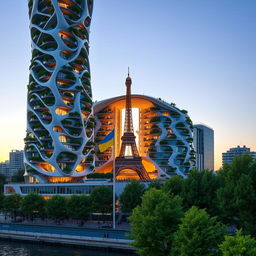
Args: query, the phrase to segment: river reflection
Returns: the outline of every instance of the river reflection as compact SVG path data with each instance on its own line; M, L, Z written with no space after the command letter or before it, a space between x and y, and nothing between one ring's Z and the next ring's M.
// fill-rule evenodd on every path
M69 247L55 246L41 245L26 243L4 241L0 241L0 256L135 256L134 254L130 253L120 253L104 251L99 250L85 249L75 248Z

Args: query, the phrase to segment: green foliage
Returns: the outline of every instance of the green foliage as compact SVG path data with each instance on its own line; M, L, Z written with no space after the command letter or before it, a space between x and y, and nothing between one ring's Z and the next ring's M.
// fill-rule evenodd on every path
M255 214L256 208L256 163L248 154L235 158L231 165L225 165L221 171L219 175L224 179L224 186L218 190L217 194L221 216L222 220L227 223L243 229L244 232L248 234L256 234L255 224L256 218Z
M4 197L3 204L4 211L7 213L16 215L17 212L21 205L22 197L18 194L11 194L13 195L6 196Z
M4 194L0 193L0 211L3 211L4 207L4 198L5 198Z
M46 201L45 200L42 196L36 193L31 193L24 197L24 198L21 203L21 209L23 214L26 215L32 215L36 214L39 215L43 215L45 212Z
M46 206L47 214L51 217L57 218L62 218L66 216L66 203L67 199L59 195L55 195L48 199L47 202Z
M175 175L167 180L163 185L162 190L166 193L168 194L181 195L183 190L184 179L177 175Z
M70 216L83 219L87 217L91 208L91 201L89 196L85 195L73 195L68 199L67 200L67 210L68 216Z
M113 193L112 189L110 187L102 185L103 186L98 186L94 188L91 194L92 208L94 212L101 213L104 215L104 214L109 213L112 211L112 204L113 198L112 200Z
M12 176L11 181L14 182L21 183L19 182L24 182L24 170L18 170L18 172L14 175Z
M200 256L198 255L207 256L212 256L217 255L218 245L222 240L226 232L226 228L221 224L217 222L215 217L210 218L206 211L193 206L193 207L186 212L181 224L180 224L178 229L174 236L172 249L171 256L177 256L175 255L184 256Z
M162 187L162 183L158 180L155 180L151 181L148 187L148 189L154 188L157 189L161 189Z
M4 191L4 185L6 182L6 176L4 174L0 174L0 193Z
M90 179L111 179L113 178L113 174L111 173L91 173L87 175L87 178Z
M139 255L144 256L165 256L169 254L172 241L173 234L176 230L182 216L183 216L182 203L182 199L178 196L169 195L160 190L159 190L153 188L147 191L146 191L142 198L142 203L133 210L132 216L129 217L130 222L132 227L131 232L133 240L132 245L136 248Z
M141 198L145 190L145 188L144 184L136 180L132 180L129 184L127 184L123 192L120 196L120 200L122 212L129 213L131 213L134 208L141 203Z
M249 235L245 236L241 235L241 231L237 231L236 235L234 236L225 236L225 240L219 246L223 256L255 256L256 254L256 240L250 236Z
M184 205L187 210L194 205L202 209L207 209L207 212L213 216L214 216L218 213L217 206L217 198L216 191L221 187L222 183L221 178L217 175L212 172L207 170L201 171L194 169L188 176L188 178L184 180L183 191L182 196L184 200Z

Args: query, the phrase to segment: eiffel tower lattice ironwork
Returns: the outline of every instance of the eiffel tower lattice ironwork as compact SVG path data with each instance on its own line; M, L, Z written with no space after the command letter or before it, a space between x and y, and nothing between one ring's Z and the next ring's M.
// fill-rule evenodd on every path
M131 87L132 81L130 77L128 71L128 76L126 79L126 102L125 117L124 132L121 138L122 142L119 156L115 159L115 166L116 176L118 176L122 170L126 169L130 169L135 170L141 180L151 180L147 172L142 163L142 159L139 154L136 144L133 126L132 115L131 92Z

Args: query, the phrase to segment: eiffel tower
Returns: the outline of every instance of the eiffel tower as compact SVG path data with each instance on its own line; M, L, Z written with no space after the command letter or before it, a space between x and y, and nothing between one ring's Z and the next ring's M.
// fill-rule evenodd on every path
M125 119L124 132L121 138L122 142L119 156L115 159L115 165L116 177L123 169L130 169L135 170L141 180L150 180L150 178L142 163L142 159L139 154L136 144L133 126L132 116L131 93L131 87L132 81L129 75L129 70L128 72L128 76L126 79L126 102Z

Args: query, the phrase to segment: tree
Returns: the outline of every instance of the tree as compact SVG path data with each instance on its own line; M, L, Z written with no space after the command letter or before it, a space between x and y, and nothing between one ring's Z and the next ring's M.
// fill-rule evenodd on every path
M150 182L149 185L147 189L156 188L157 189L161 189L162 185L162 183L158 180L154 180Z
M88 215L91 209L91 200L89 196L85 195L73 195L68 199L67 200L67 212L68 216L74 217L76 218L85 219Z
M90 179L111 179L113 178L113 174L111 173L91 173L87 175L87 178Z
M240 255L247 256L255 256L256 254L256 240L250 236L249 235L245 236L243 236L241 231L237 231L236 235L234 236L225 236L225 240L219 246L223 256L242 256Z
M4 198L5 198L4 194L0 193L0 211L3 211L4 207Z
M142 197L142 203L134 209L132 214L129 218L132 227L131 232L131 236L133 240L132 245L136 248L139 255L144 256L165 256L169 254L171 246L173 234L176 230L183 214L182 205L182 200L179 196L169 195L160 190L159 190L153 188L145 192L145 193Z
M36 193L31 193L24 197L24 198L21 204L21 209L23 214L32 216L36 214L37 215L41 215L45 214L45 210L46 202L44 198L40 195Z
M170 255L173 256L179 255L180 256L196 256L200 255L207 256L215 256L218 249L218 245L223 239L226 232L226 228L221 224L216 221L216 217L209 217L206 211L194 206L186 212L181 224L180 224L178 229L174 236L172 251Z
M4 174L0 174L0 192L3 192L4 190L4 185L6 182L6 176Z
M112 211L113 196L113 192L111 188L107 186L105 186L101 185L103 186L98 186L94 188L91 194L92 207L93 211L98 212L96 213L101 213L104 215Z
M6 196L4 197L3 204L4 211L9 214L14 215L15 218L19 209L20 209L22 198L19 194L11 194L13 195Z
M63 197L59 195L54 195L49 199L47 200L46 207L47 212L49 216L54 218L58 219L66 217L66 199Z
M188 176L184 181L182 196L184 200L184 206L186 210L193 206L196 206L202 209L207 209L207 211L210 215L214 216L218 214L217 191L222 185L222 181L220 177L213 172L207 170L199 171L194 168Z
M177 175L170 178L163 184L162 189L165 192L170 194L179 195L181 196L183 188L184 180L184 179Z
M26 171L22 170L18 170L18 172L16 174L12 176L11 181L14 182L21 183L19 182L24 182L24 172Z
M238 228L242 228L244 233L251 234L256 234L255 224L256 218L255 214L256 208L256 197L255 176L254 178L256 168L255 161L248 155L242 155L244 156L236 157L230 165L226 164L220 172L220 176L224 179L224 186L218 190L217 195L218 201L218 205L221 213L221 217L224 222L230 225L234 225Z
M129 213L131 213L134 208L141 203L141 198L145 190L145 188L144 184L136 180L132 180L129 184L127 184L123 192L120 196L120 200L122 212Z

